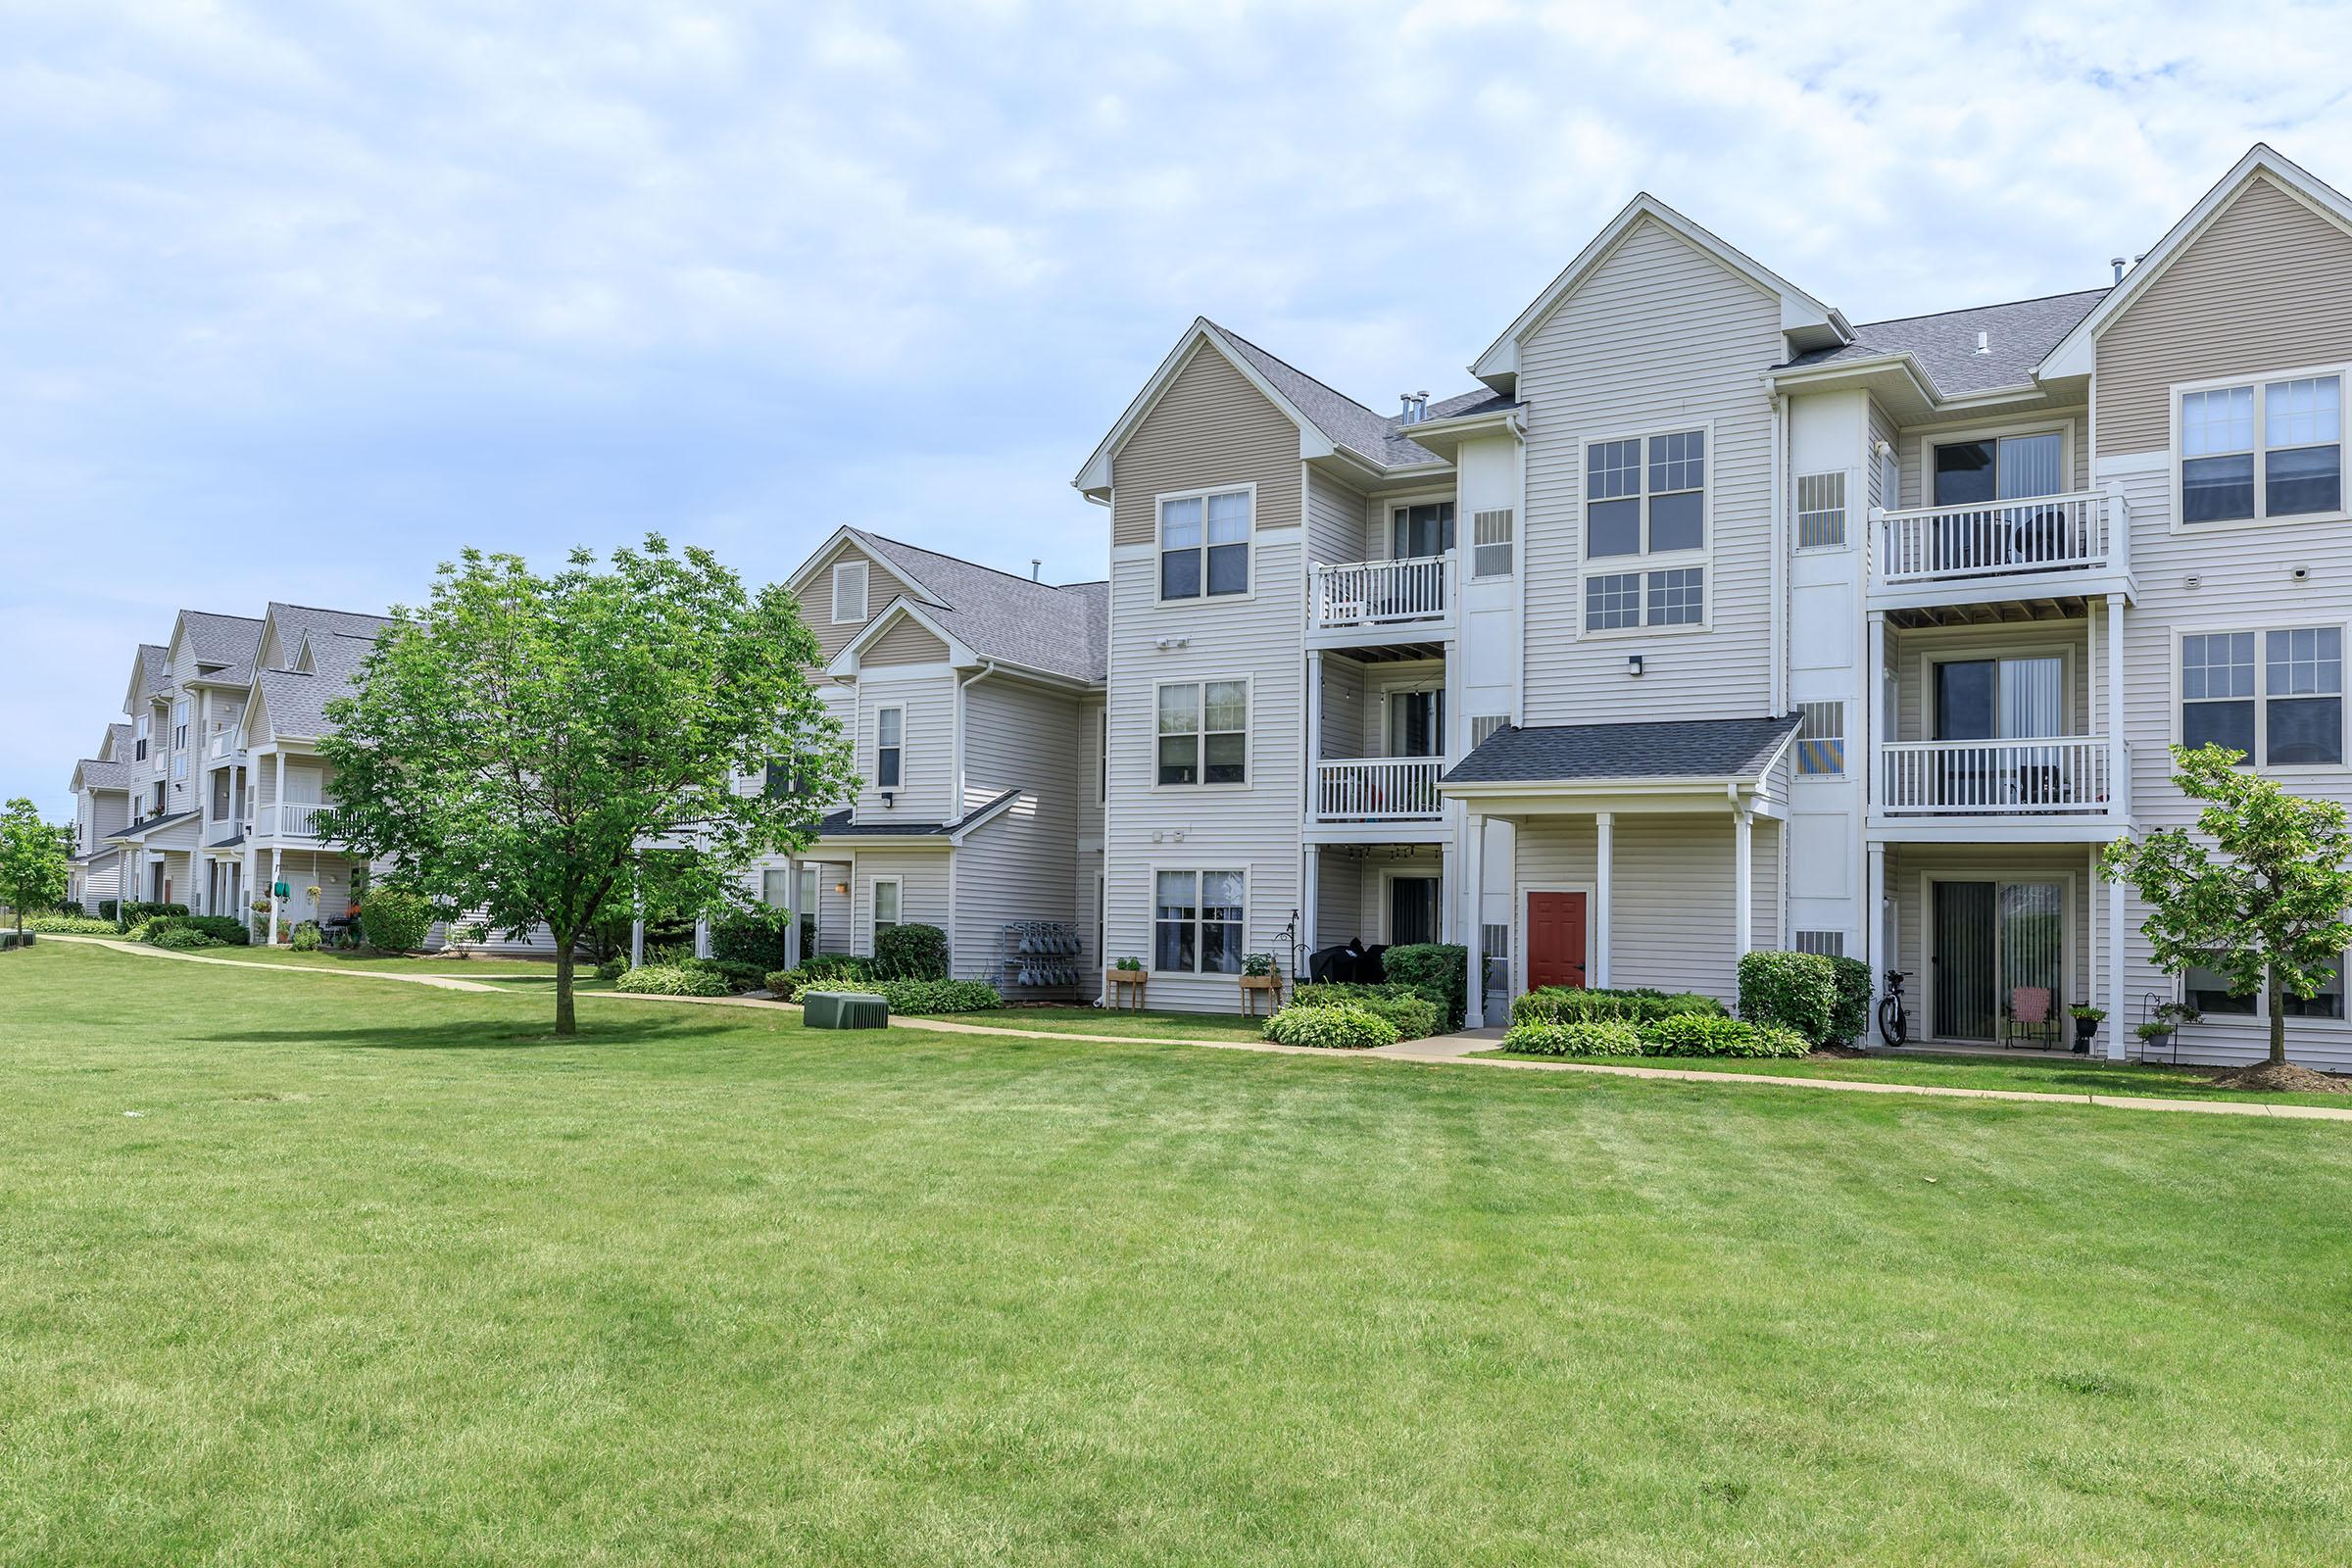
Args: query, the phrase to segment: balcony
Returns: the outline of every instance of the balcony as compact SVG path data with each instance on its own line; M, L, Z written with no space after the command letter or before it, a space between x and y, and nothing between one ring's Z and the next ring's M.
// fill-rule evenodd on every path
M2110 490L1954 506L1874 513L1871 595L1882 607L1974 598L2037 598L2129 591L2129 510L2119 491Z
M219 730L211 738L207 754L211 760L220 760L230 759L236 751L234 730Z
M259 819L262 836L283 839L316 839L318 835L318 828L319 815L326 809L320 803L284 802L259 808Z
M1446 760L1433 757L1318 760L1314 765L1315 820L1326 823L1434 821L1442 819L1442 805L1437 784Z
M2025 739L1883 743L1878 749L1880 783L1876 813L1887 817L2040 817L2120 814L2124 807L2110 775L2111 751L2104 735Z
M1445 555L1313 567L1311 624L1316 631L1423 626L1447 620L1450 613L1452 559Z

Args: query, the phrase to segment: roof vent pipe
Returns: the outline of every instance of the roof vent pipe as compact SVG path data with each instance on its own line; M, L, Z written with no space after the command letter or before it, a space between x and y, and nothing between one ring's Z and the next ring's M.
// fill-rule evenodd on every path
M2118 256L2111 258L2111 265L2113 275L2112 282L2119 285L2122 280L2127 263L2126 257Z
M1041 580L1042 559L1033 558L1031 562L1032 569L1032 581L1037 582Z
M1977 342L1976 353L1980 355L1989 355L1991 351L1989 344L1989 335L1987 331L1980 331L1977 335Z
M1400 393L1400 422L1408 424L1419 422L1427 418L1427 401L1430 394L1424 391Z

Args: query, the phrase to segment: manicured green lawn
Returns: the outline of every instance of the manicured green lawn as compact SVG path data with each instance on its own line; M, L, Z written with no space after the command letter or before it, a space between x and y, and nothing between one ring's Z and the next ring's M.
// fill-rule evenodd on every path
M2352 1096L2316 1094L2271 1094L2216 1088L2209 1070L2116 1062L2062 1054L1995 1057L1964 1054L1914 1054L1824 1059L1692 1057L1545 1056L1495 1050L1473 1054L1526 1060L1544 1060L1959 1087L2058 1094L2303 1103L2352 1110Z
M504 975L555 977L553 961L520 958L471 957L449 954L411 956L387 956L362 952L322 951L299 953L287 948L257 945L239 949L206 950L208 956L331 970L447 974L467 978L486 979Z
M546 998L332 984L153 960L58 943L1 957L0 1563L894 1563L1202 1564L2338 1562L2352 1558L2352 1371L2342 1225L2352 1202L2352 1138L2341 1125L1826 1095L1133 1045L802 1030L794 1013L589 999L579 1041L544 1037Z
M1238 1041L1261 1040L1264 1017L1250 1018L1240 1014L1125 1010L1073 1005L1069 1007L1009 1007L979 1012L924 1015L986 1026L1035 1030L1045 1032L1105 1035L1134 1039Z

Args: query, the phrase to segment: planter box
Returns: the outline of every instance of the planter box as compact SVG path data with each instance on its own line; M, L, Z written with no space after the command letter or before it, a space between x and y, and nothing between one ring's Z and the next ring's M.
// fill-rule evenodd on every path
M1255 1016L1257 998L1262 995L1270 998L1270 1010L1279 1010L1283 1004L1284 986L1283 977L1278 973L1259 976L1244 975L1238 978L1242 993L1243 1009L1244 1016Z
M1149 976L1147 971L1113 970L1105 971L1110 983L1112 1005L1119 1007L1131 1006L1143 1011Z

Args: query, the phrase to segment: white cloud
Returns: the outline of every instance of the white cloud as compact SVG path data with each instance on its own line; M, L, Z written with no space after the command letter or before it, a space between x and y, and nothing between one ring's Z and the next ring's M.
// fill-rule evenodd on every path
M468 540L551 556L565 543L697 530L771 573L839 522L857 520L1066 577L1101 570L1102 518L1065 480L1193 314L1214 315L1383 410L1402 387L1461 388L1461 367L1636 189L1648 189L1860 319L2098 283L2109 256L2143 249L2251 140L2266 136L2327 176L2352 123L2340 78L2352 15L2336 9L1810 5L1552 6L1494 0L1370 7L1326 0L1091 6L522 0L493 11L449 0L365 0L352 6L92 0L69 8L1 0L0 130L15 152L0 189L0 517L17 568L0 587L0 666L43 668L38 690L12 689L0 791L60 799L65 769L112 709L122 647L161 634L180 603L238 609L271 591L372 605L418 592L435 561Z

